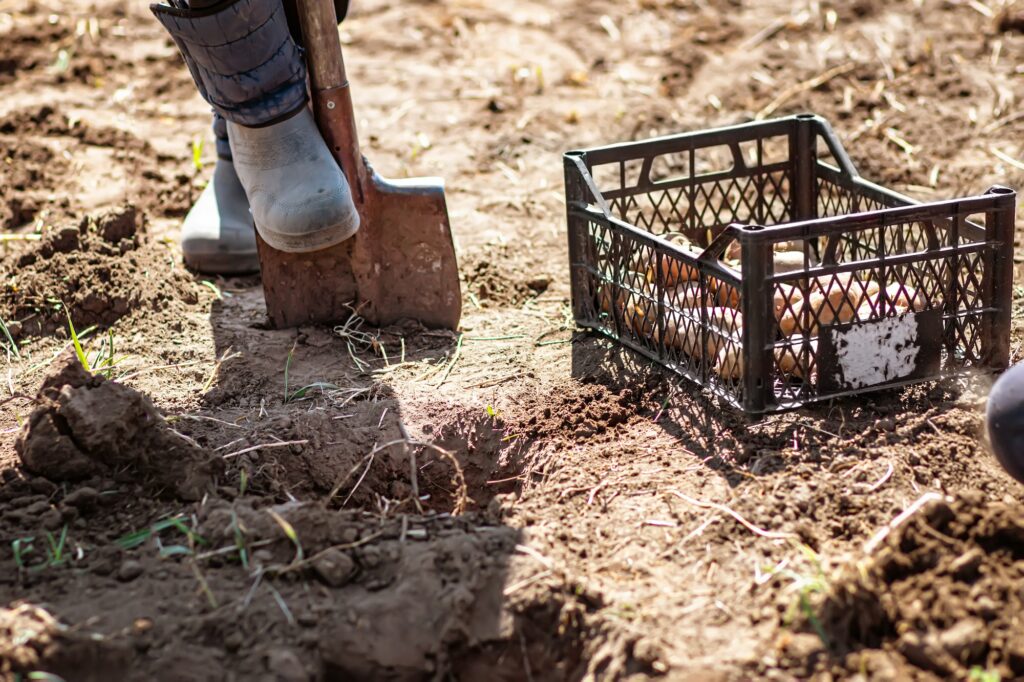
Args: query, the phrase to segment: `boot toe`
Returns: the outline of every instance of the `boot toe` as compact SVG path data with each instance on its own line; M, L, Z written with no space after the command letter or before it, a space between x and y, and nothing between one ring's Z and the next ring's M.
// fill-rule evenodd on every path
M269 202L264 211L257 212L265 218L256 226L261 235L270 246L286 252L308 252L330 247L349 239L358 231L360 221L343 176L339 175L336 187L300 185L291 191L280 190L276 201Z

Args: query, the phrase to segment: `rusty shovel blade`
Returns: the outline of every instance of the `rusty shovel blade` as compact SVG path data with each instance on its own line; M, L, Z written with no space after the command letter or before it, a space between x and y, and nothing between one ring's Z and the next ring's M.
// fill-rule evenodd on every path
M428 328L457 329L461 314L461 295L457 263L442 181L430 177L388 182L367 167L367 179L360 207L361 225L355 237L334 247L311 253L283 253L258 240L268 315L275 328L344 322L354 312L375 326L384 326L406 318L416 320Z

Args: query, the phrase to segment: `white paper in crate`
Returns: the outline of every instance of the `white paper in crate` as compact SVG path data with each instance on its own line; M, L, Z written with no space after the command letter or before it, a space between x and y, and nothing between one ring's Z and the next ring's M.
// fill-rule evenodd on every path
M921 349L919 343L919 318L912 313L901 316L852 327L844 331L836 330L834 340L837 362L843 382L848 388L855 389L891 382L914 374Z

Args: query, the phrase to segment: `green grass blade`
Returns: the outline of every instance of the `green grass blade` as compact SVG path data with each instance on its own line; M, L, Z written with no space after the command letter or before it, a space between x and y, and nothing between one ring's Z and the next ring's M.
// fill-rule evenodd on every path
M336 390L340 389L337 385L325 382L314 382L314 383L304 386L289 395L287 402L290 402L304 398L310 390L321 389L322 391L331 390Z
M223 300L224 297L222 292L216 284L208 280L204 280L200 282L204 286L210 289L214 294L218 300Z
M296 546L296 556L294 562L297 563L303 561L304 553L301 543L293 526L288 521L269 508L267 511L278 524L288 538Z
M192 550L185 546L181 545L171 545L167 546L164 546L160 548L159 554L161 558L166 558L176 556L186 556L192 554Z
M76 355L84 368L88 371L92 371L87 357L83 349L78 335L76 331L69 313L65 305L65 310L69 329Z
M0 329L7 340L7 344L5 346L10 354L12 354L16 359L20 360L21 356L18 348L4 320L0 317Z

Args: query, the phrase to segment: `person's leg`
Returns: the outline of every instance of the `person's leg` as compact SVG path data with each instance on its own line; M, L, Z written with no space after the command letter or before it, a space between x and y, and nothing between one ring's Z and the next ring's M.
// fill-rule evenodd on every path
M307 105L305 65L300 51L289 32L282 0L192 0L189 7L155 5L151 8L178 45L202 95L226 121L234 169L248 199L257 230L271 247L294 252L321 249L349 238L358 228L358 218L347 183L319 134Z

